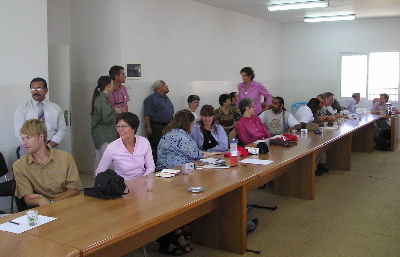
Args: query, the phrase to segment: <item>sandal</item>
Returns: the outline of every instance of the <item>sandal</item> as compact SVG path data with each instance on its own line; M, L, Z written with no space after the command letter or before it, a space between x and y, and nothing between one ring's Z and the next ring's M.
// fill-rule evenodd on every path
M179 241L178 241L181 236L184 237L183 233L179 233L175 235L176 242L184 253L189 253L194 250L193 249L190 245L189 243L184 243L186 244L179 245ZM189 248L189 250L186 249Z
M181 250L185 253L189 253L193 251L193 249L190 245L189 243L185 243L187 244L180 245ZM187 248L191 249L189 250L185 249Z
M176 247L174 248L173 249L169 251L167 246L167 248L161 248L160 246L159 251L159 252L163 253L167 255L176 256L181 256L185 254L185 251L181 249L181 246L178 246L172 243L169 245L172 245Z

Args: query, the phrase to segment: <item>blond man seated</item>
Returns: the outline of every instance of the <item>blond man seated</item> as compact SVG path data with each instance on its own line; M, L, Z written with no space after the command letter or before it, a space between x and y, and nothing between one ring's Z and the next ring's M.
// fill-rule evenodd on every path
M22 127L20 133L24 146L27 152L23 157L15 162L13 166L13 170L15 175L16 185L15 197L22 198L28 206L42 206L74 196L78 195L79 191L81 187L81 183L77 167L73 158L69 153L59 150L51 148L46 144L47 140L47 130L45 125L39 119L30 119L25 122Z

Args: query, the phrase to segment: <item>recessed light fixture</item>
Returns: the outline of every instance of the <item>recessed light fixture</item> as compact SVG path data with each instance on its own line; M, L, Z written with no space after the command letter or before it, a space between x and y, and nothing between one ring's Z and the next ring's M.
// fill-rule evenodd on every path
M355 18L355 14L350 14L348 15L341 15L333 16L315 17L306 17L304 18L304 22L317 22L334 21L350 20L354 20Z
M302 9L309 8L326 7L329 5L329 1L327 0L316 0L312 1L308 1L298 2L287 3L273 4L269 4L268 6L268 10L271 11L287 10Z

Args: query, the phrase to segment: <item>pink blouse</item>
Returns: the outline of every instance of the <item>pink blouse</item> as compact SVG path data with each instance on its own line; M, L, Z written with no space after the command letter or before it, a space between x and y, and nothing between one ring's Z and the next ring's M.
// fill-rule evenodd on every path
M260 114L263 110L261 103L261 97L266 98L266 101L265 101L267 105L271 105L273 97L272 96L269 92L260 82L252 81L251 82L248 87L248 91L246 95L245 90L244 82L238 84L238 89L239 97L237 105L239 105L240 101L245 98L250 98L254 100L255 112L256 115Z
M135 135L136 143L134 148L133 155L128 151L123 143L122 139L120 138L110 143L107 147L96 170L96 174L106 171L111 163L113 163L115 172L126 180L130 180L140 176L148 175L155 171L155 166L149 141L144 137L139 136Z

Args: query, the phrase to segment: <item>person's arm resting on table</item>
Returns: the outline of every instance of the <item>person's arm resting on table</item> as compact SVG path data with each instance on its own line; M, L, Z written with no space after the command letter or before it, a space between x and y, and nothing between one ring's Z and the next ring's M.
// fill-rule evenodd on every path
M50 200L39 194L28 194L30 195L25 195L24 198L25 203L29 206L41 206L46 205L51 203ZM59 201L71 197L75 196L79 194L79 190L77 189L73 189L67 188L67 191L66 191L62 193L57 197L51 200L54 201Z

